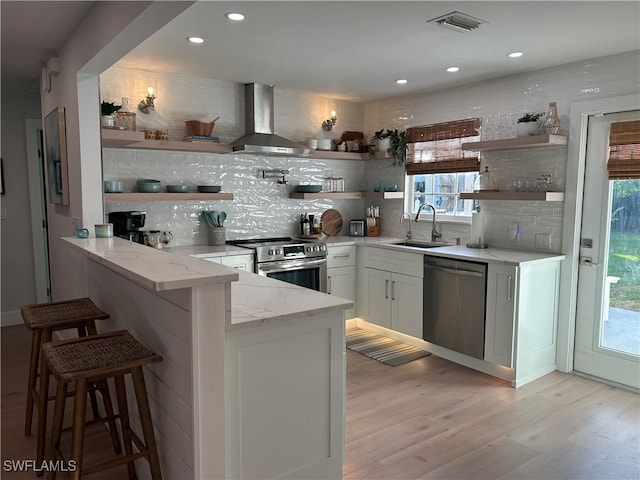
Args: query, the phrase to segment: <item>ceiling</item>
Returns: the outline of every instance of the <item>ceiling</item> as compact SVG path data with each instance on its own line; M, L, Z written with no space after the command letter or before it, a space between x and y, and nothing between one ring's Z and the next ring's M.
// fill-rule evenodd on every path
M347 1L247 2L199 1L117 62L122 67L209 78L240 83L254 82L274 85L279 88L362 102L416 93L429 92L582 60L640 49L640 2L586 1L553 2L503 1L494 2L416 1ZM41 66L60 46L93 2L2 2L2 69L14 68L24 73L29 69L37 77ZM488 22L471 32L459 33L426 21L454 11L458 11ZM231 22L223 16L229 11L240 11L246 15L244 22ZM185 40L189 34L206 38L203 45L192 45ZM511 60L505 54L517 50L525 52L523 57ZM448 66L461 67L457 73L445 72ZM398 78L408 79L407 85L396 85ZM19 51L12 47L24 42Z

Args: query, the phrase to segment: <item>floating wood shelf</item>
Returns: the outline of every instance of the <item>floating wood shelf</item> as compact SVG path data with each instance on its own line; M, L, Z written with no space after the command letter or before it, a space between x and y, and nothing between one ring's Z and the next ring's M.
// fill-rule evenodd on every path
M545 201L549 202L554 201L564 201L564 192L526 192L504 191L495 191L491 192L478 192L460 193L460 199L487 200L510 200L533 201Z
M404 192L337 192L303 193L293 192L289 194L289 198L309 200L332 199L361 199L365 198L374 199L400 199L404 198Z
M108 193L104 194L104 200L106 203L129 202L165 201L178 201L197 200L201 201L212 200L233 200L233 193L200 193L196 192L190 193L134 193Z
M535 136L530 136L505 139L463 143L461 149L468 151L493 151L531 148L554 147L567 146L567 137L558 135L537 135Z

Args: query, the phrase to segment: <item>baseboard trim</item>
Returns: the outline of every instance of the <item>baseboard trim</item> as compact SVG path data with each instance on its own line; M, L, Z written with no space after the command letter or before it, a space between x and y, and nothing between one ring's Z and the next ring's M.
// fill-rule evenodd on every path
M19 310L13 311L4 311L1 313L0 324L1 327L19 325L23 323L21 314Z

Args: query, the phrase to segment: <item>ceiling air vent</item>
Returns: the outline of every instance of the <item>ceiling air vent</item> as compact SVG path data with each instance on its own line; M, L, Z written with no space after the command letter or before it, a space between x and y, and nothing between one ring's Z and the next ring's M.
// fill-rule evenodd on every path
M427 23L432 23L434 22L445 28L451 29L460 33L469 32L477 29L480 25L489 22L455 11L450 13L427 21Z

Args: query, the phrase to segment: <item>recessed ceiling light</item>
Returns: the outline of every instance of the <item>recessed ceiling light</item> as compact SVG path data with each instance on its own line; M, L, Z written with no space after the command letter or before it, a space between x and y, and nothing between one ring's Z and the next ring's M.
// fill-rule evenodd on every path
M506 55L510 58L518 58L523 56L525 54L522 52L517 51L515 52L511 52Z
M237 21L241 21L245 19L245 16L242 14L238 12L230 12L225 14L225 16L230 20Z
M396 80L396 83L399 84L407 84L408 82L408 80L404 79L400 79Z
M457 72L461 69L459 67L451 66L453 67L449 67L445 70L447 70L447 72Z
M186 39L190 42L196 44L200 44L204 43L204 39L202 37L194 36L190 36Z

